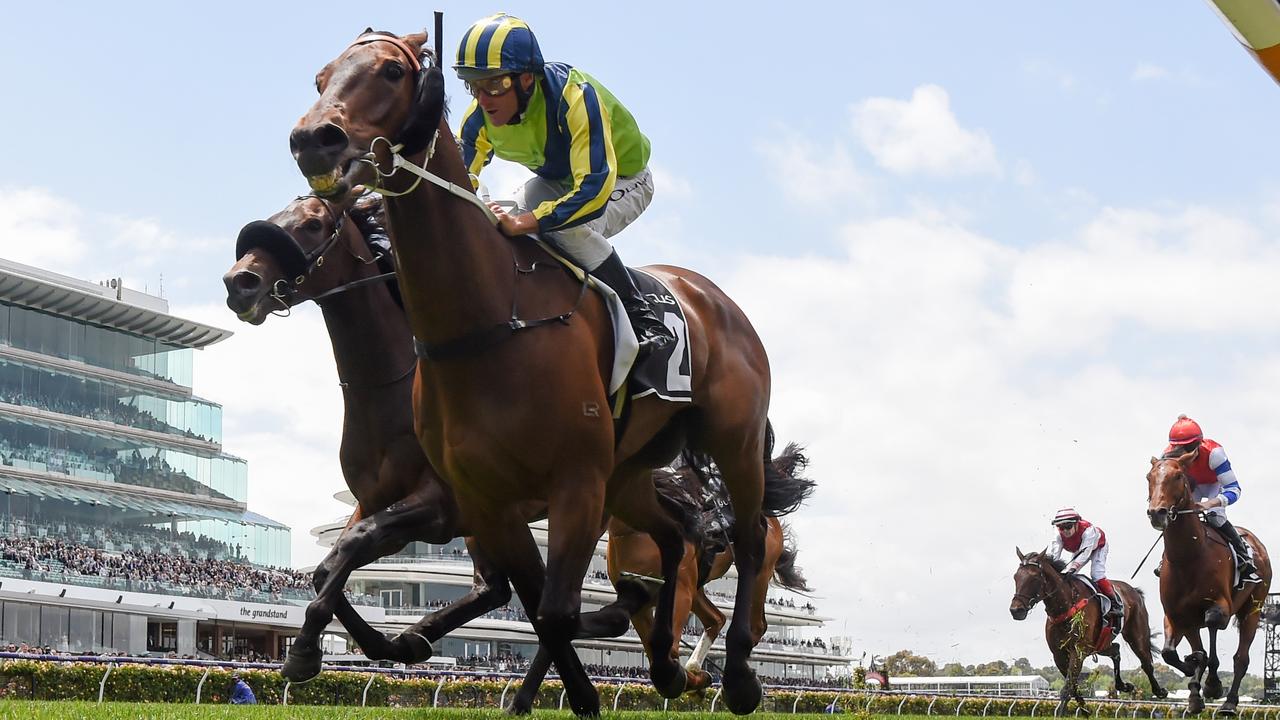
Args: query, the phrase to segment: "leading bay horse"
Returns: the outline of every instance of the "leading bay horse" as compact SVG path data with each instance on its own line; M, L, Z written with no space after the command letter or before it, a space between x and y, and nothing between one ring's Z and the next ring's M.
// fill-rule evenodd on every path
M475 570L472 591L390 639L368 625L351 606L342 591L353 569L398 551L413 540L441 545L468 533L452 492L428 461L414 433L412 409L412 374L416 366L408 320L382 270L391 261L377 262L360 226L379 213L380 202L361 202L349 212L315 196L297 198L269 219L247 224L237 241L236 262L224 276L228 307L244 322L259 325L273 312L283 314L302 302L314 301L321 309L331 341L344 402L344 419L339 458L343 477L358 503L340 538L314 572L317 597L307 608L304 625L291 648L281 673L296 683L310 679L321 670L319 638L335 614L369 658L411 664L430 658L433 642L472 619L506 604L512 596L508 580L468 538L468 547ZM627 617L649 597L642 587L624 584L618 588L618 601L593 614L587 631L608 636L626 627ZM526 502L519 512L532 520L544 511L544 503Z
M685 451L679 466L654 479L665 494L693 496L704 508L700 536L687 541L677 580L676 605L672 621L673 641L670 647L656 651L668 654L672 662L680 661L680 640L691 612L700 620L704 630L685 667L689 677L688 692L706 689L713 680L701 667L725 623L725 616L705 592L705 584L725 576L733 563L732 549L722 541L734 521L718 510L723 493L718 468L704 457ZM795 564L797 554L788 529L778 518L793 513L812 493L816 484L802 474L808 462L796 444L790 444L767 467L762 516L755 520L766 526L765 552L761 571L753 589L751 627L754 648L768 629L765 608L769 586L773 583L796 592L810 591L806 580ZM606 552L608 576L617 587L632 575L654 577L661 569L660 551L650 537L611 518ZM518 715L531 711L539 682L548 668L549 658L540 649L509 709ZM649 641L654 621L654 602L648 601L630 617L649 657L654 656L655 648ZM774 439L769 435L766 445L771 451ZM704 520L710 515L716 518L711 522Z
M675 577L684 543L677 523L663 513L648 474L687 445L711 455L722 471L737 517L758 517L762 502L770 373L763 345L742 311L709 280L688 270L663 265L647 269L666 284L685 309L692 357L692 403L678 404L647 397L633 401L624 430L614 424L609 397L614 334L604 301L529 240L504 238L475 194L445 116L444 78L424 48L426 36L365 32L316 74L319 98L290 132L290 145L299 168L317 193L337 198L366 182L388 196L389 229L419 358L414 394L417 434L431 461L448 480L481 548L508 576L532 617L540 640L559 669L572 709L579 715L599 714L599 698L570 643L578 624L583 579L605 509L629 525L651 535L663 551L663 577ZM723 678L725 705L738 714L757 708L763 691L747 661L751 651L750 604L763 553L763 527L740 522L732 542L740 574ZM546 566L514 503L534 499L547 502L550 527ZM666 697L678 697L688 682L682 666L657 656L649 669L656 688ZM675 582L661 589L652 643L669 646Z
M1045 636L1057 666L1065 678L1057 713L1065 712L1069 701L1074 697L1081 712L1088 715L1089 711L1079 690L1079 679L1084 658L1098 653L1111 658L1114 669L1115 688L1119 692L1132 692L1134 688L1120 675L1120 644L1111 640L1111 631L1103 617L1100 601L1085 581L1075 574L1064 576L1065 563L1038 552L1024 554L1018 549L1019 566L1014 576L1015 592L1010 605L1011 616L1016 620L1024 620L1036 603L1043 601L1046 613ZM1124 603L1122 635L1136 656L1150 682L1153 696L1161 698L1168 696L1154 675L1149 617L1141 591L1122 581L1111 581Z
M1238 689L1249 665L1249 651L1261 618L1261 611L1270 587L1272 572L1267 549L1256 535L1237 525L1240 535L1251 548L1260 582L1234 587L1235 565L1229 545L1212 526L1202 520L1193 497L1193 480L1186 471L1195 457L1193 452L1174 458L1152 458L1147 478L1149 490L1148 518L1152 526L1163 534L1165 548L1160 570L1160 594L1165 614L1163 660L1193 679L1189 682L1188 712L1197 713L1204 709L1204 700L1221 697L1222 685L1217 672L1219 665L1216 643L1218 631L1225 629L1234 615L1240 639L1235 653L1232 684L1218 712L1235 713L1238 703ZM1184 658L1178 657L1177 646L1185 637L1193 652ZM1209 644L1206 655L1199 629L1208 628ZM1207 668L1209 676L1200 684Z

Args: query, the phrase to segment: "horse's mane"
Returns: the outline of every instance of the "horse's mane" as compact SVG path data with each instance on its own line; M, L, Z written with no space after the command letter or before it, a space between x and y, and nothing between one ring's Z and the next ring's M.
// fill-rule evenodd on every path
M1065 570L1067 563L1063 560L1054 558L1043 552L1037 553L1029 553L1024 561L1024 564L1031 564L1031 562L1039 561L1048 564L1060 573Z

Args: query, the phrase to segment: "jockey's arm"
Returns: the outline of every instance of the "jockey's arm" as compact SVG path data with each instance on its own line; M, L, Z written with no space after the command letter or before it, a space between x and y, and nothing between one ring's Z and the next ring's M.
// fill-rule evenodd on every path
M1225 507L1235 503L1242 494L1242 489L1223 448L1217 447L1211 452L1209 460L1209 467L1216 474L1220 489L1218 495L1201 503L1202 509L1211 509L1215 507Z
M1051 559L1056 560L1059 558L1063 549L1060 534L1054 531L1053 537L1048 546L1046 553Z
M531 211L537 220L539 231L545 232L573 226L589 221L601 215L616 185L617 165L609 114L590 82L566 85L561 103L559 118L570 138L569 157L573 184L571 188L563 197L542 203Z

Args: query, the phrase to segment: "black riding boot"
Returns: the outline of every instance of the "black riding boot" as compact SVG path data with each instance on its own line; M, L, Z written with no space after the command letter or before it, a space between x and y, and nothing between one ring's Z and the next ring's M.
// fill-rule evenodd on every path
M1234 548L1237 554L1239 571L1242 578L1246 578L1256 574L1256 568L1253 563L1251 553L1242 538L1232 524L1224 518L1223 523L1219 528Z
M639 290L615 250L599 267L590 272L610 286L620 297L639 342L639 352L638 357L642 357L675 341L674 335L656 315L644 295Z

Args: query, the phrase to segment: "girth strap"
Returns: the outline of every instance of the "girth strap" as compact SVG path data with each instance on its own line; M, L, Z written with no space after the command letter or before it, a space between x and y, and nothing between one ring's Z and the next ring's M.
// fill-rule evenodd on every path
M1090 598L1082 598L1074 605L1063 614L1050 618L1050 622L1055 625L1070 619L1087 606Z

